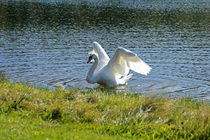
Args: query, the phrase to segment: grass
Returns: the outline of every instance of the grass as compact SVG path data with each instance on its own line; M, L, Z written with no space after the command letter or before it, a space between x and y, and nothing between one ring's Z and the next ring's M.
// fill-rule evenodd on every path
M4 139L27 139L25 140L32 139L90 139L90 140L94 138L95 139L118 139L121 137L119 136L111 136L104 134L98 134L92 131L93 130L88 130L88 128L85 124L71 123L61 123L50 121L46 121L41 118L28 116L28 112L14 112L9 114L2 114L0 115L0 119L1 125L0 123L1 128L0 132L1 140Z
M204 102L197 102L187 99L180 99L172 100L161 98L145 97L139 94L119 93L102 89L83 90L75 89L63 89L59 87L54 90L40 89L20 83L9 83L4 77L0 76L0 135L1 139L94 139L163 139L208 139L210 136L209 120L210 114L210 108L208 103Z

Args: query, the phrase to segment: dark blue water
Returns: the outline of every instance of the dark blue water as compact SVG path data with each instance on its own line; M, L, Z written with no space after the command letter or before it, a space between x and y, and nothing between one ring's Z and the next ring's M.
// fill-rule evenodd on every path
M109 55L111 57L118 46L124 47L136 53L147 63L153 68L149 75L145 76L134 73L134 75L128 83L128 87L120 87L126 90L142 93L146 95L152 95L172 97L176 97L191 96L195 99L202 100L210 100L210 5L208 0L202 0L198 1L190 0L189 1L169 0L117 1L109 1L101 0L95 1L91 0L81 1L31 1L0 1L0 71L4 73L12 81L18 81L35 85L39 87L53 88L60 86L67 88L75 87L84 89L97 87L97 84L93 85L88 84L85 80L86 74L90 68L90 64L86 64L88 56L87 54L92 48L92 42L97 41L103 46Z

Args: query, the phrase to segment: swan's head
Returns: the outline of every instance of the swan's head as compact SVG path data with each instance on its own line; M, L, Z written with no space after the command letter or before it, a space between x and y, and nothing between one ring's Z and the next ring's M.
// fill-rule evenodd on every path
M88 61L86 62L88 63L97 59L97 56L95 54L91 54L89 57Z

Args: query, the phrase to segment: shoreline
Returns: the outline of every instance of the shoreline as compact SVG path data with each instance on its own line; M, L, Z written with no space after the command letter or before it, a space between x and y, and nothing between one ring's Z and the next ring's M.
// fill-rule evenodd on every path
M26 138L40 138L50 138L54 139L59 138L90 139L93 137L98 137L95 139L120 139L124 138L153 139L158 139L162 138L167 139L178 139L182 138L187 139L208 139L210 130L209 125L210 107L207 102L198 102L188 99L173 99L146 97L139 94L129 94L119 93L98 89L94 90L64 89L59 87L54 90L40 89L20 83L11 83L6 80L0 80L0 128L1 126L0 136L6 139L11 138L17 138L21 139ZM11 128L17 128L14 133ZM25 124L22 127L21 123ZM57 133L51 133L52 131ZM89 133L90 135L86 137Z

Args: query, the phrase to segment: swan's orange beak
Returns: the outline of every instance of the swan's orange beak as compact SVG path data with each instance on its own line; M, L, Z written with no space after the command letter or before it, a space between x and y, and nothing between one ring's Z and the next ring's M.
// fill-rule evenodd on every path
M88 63L92 60L92 56L90 56L87 62Z

